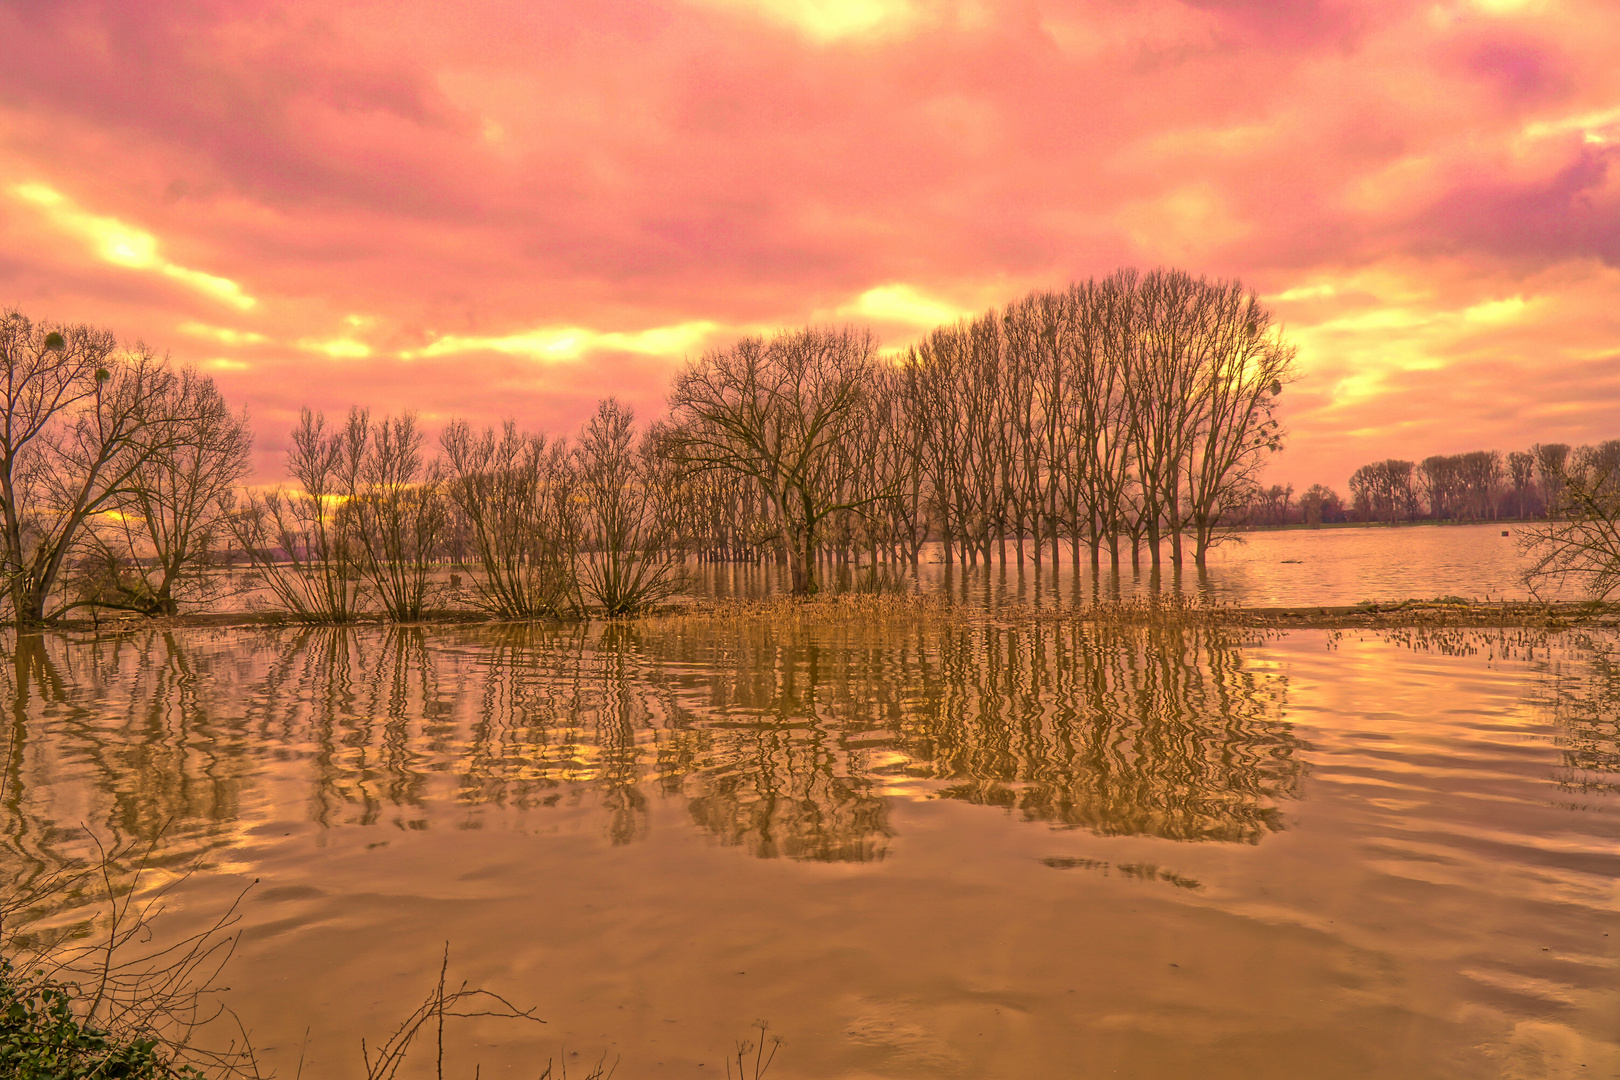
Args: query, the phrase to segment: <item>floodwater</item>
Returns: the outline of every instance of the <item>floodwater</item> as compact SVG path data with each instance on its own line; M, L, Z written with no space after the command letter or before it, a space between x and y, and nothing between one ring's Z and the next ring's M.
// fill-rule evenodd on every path
M783 1038L771 1078L1098 1077L1620 1077L1620 696L1620 638L1449 631L1426 637L1307 631L1241 637L1194 627L1101 627L1064 619L688 617L559 629L534 626L146 631L103 639L50 635L7 640L13 740L2 807L8 859L25 878L86 852L87 837L150 846L160 876L201 865L170 894L160 927L172 936L212 922L249 883L225 997L279 1076L362 1077L361 1038L374 1048L428 994L448 942L450 978L497 991L548 1021L450 1020L446 1075L534 1078L551 1059L580 1076L605 1053L620 1077L725 1077L724 1055L761 1019ZM403 1075L433 1075L434 1048L423 1044ZM41 925L83 917L68 900Z
M883 566L875 569L869 564L824 564L820 578L830 594L880 583L884 588L943 594L993 611L1013 607L1058 610L1089 606L1093 601L1176 594L1222 606L1331 606L1448 597L1476 600L1522 600L1531 597L1523 578L1530 561L1519 551L1518 534L1535 526L1511 525L1415 525L1258 531L1241 534L1214 548L1203 571L1188 562L1178 568L1167 561L1154 572L1143 549L1141 565L1132 567L1127 550L1118 569L1109 565L1105 550L1101 566L1092 568L1085 548L1077 567L1067 546L1054 564L1048 548L1039 567L1027 546L1020 563L1015 542L1009 540L1007 564L945 565L939 543L924 545L919 566ZM758 597L785 594L791 586L785 568L774 564L707 564L689 561L690 594L700 598ZM275 597L247 576L235 571L217 575L211 583L220 596L202 608L220 611L274 609ZM438 572L429 607L472 608L467 572ZM1543 588L1541 599L1581 599L1574 587Z
M1515 534L1528 527L1515 523L1505 527L1497 524L1303 529L1247 532L1211 550L1205 570L1192 566L1189 547L1185 564L1178 569L1167 561L1155 572L1144 548L1141 566L1131 567L1127 551L1119 568L1110 567L1105 550L1102 565L1094 570L1084 549L1077 569L1067 546L1054 566L1048 548L1044 565L1035 567L1029 549L1020 564L1015 545L1009 541L1007 565L945 566L939 544L925 546L923 566L902 571L901 583L924 592L944 592L973 603L995 607L1007 604L1058 608L1088 605L1094 597L1119 598L1174 592L1218 604L1250 606L1331 606L1448 597L1476 600L1528 599L1531 595L1522 577L1530 561L1520 552ZM787 582L777 567L711 565L696 567L696 591L703 595L755 595L786 590ZM863 583L872 571L833 564L823 574L833 591ZM1542 588L1543 599L1579 599L1576 591Z

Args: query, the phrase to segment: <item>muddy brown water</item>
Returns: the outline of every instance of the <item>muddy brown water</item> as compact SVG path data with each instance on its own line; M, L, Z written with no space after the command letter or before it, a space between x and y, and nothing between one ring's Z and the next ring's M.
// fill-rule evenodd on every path
M940 544L924 545L919 566L902 568L897 577L909 587L985 606L1081 607L1097 599L1140 597L1160 593L1182 594L1218 604L1250 607L1335 606L1452 596L1473 600L1527 599L1532 595L1523 577L1531 563L1518 546L1537 526L1520 523L1432 524L1256 531L1237 534L1213 549L1203 570L1192 565L1190 550L1183 565L1173 565L1166 550L1164 563L1155 570L1144 550L1139 565L1132 566L1126 550L1119 567L1110 566L1106 552L1094 569L1084 548L1077 566L1067 546L1055 564L1048 556L1037 568L1027 547L1020 563L1016 542L1009 541L1005 563L994 549L991 565L945 565ZM779 568L725 564L693 564L694 591L700 595L751 596L787 590L789 583ZM823 581L833 591L863 583L872 569L831 562L823 568ZM1585 599L1578 582L1562 582L1538 581L1540 599Z
M1144 551L1134 567L1126 550L1119 567L1109 565L1106 554L1095 568L1084 548L1077 565L1068 546L1054 563L1047 547L1038 566L1026 545L1022 562L1015 539L1008 542L1007 559L971 565L945 564L940 543L923 545L918 565L887 563L873 567L870 553L858 553L848 561L828 560L818 570L823 588L833 594L876 586L937 596L986 609L1080 609L1097 602L1173 595L1219 605L1251 607L1335 606L1455 597L1476 601L1532 598L1523 575L1532 563L1519 549L1519 542L1535 525L1493 523L1481 525L1433 524L1255 531L1235 535L1211 551L1206 568L1165 562L1155 570ZM783 596L791 590L787 569L775 563L708 563L688 560L684 594L700 600ZM184 606L187 611L226 612L276 610L275 598L252 575L239 571L212 573L205 589L192 592ZM429 608L476 610L475 571L445 567L432 575ZM1536 599L1581 600L1587 598L1578 582L1539 581Z
M1361 635L1309 630L1260 637L1199 628L859 619L838 623L696 617L624 625L326 629L244 628L6 639L12 746L3 809L9 871L21 880L82 856L88 837L151 844L158 876L201 862L159 916L171 934L209 922L251 881L225 996L280 1076L361 1077L360 1038L374 1045L425 997L448 941L451 975L535 1007L545 1026L482 1019L450 1024L446 1075L534 1077L552 1059L580 1075L605 1052L620 1077L725 1077L725 1056L759 1019L785 1039L769 1077L1620 1077L1620 678L1610 666L1620 639L1507 631ZM433 1075L433 1048L424 1045L403 1075ZM85 915L66 903L39 920L59 927Z

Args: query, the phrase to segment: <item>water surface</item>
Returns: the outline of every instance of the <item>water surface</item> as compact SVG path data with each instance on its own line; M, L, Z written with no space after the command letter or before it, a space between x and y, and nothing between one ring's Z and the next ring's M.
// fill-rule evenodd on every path
M1038 568L1028 550L1020 564L1015 546L1009 543L1007 565L944 566L939 544L925 546L922 566L902 572L904 583L923 592L942 592L979 605L1085 606L1095 597L1113 599L1167 592L1199 597L1214 603L1257 607L1338 605L1447 597L1475 600L1528 599L1531 594L1522 577L1530 562L1520 554L1515 536L1525 526L1492 524L1300 529L1246 532L1213 549L1202 571L1187 561L1179 568L1166 561L1154 571L1144 549L1140 566L1131 566L1127 553L1118 569L1106 560L1094 570L1085 549L1077 569L1067 548L1055 565L1048 556ZM786 591L785 575L776 567L696 566L696 592L703 595L755 596ZM832 564L823 573L830 589L849 588L869 578L871 570ZM1543 588L1544 599L1577 599L1575 591Z
M8 672L14 742L4 799L8 851L23 876L81 854L86 833L155 843L157 863L209 867L181 884L164 918L179 926L210 919L253 878L228 997L281 1075L359 1076L359 1038L376 1042L423 998L449 941L452 974L537 1006L545 1027L479 1022L452 1032L452 1054L490 1076L533 1076L547 1057L621 1055L618 1076L725 1076L720 1055L759 1018L786 1039L772 1077L1519 1077L1620 1075L1620 733L1609 639L1466 633L1416 639L1304 631L1261 638L1179 627L1102 628L1072 621L692 619L554 629L530 626L150 631L114 638L23 637Z

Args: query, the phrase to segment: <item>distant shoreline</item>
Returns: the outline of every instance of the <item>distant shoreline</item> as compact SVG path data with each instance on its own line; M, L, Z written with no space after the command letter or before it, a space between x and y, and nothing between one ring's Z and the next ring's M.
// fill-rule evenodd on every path
M1233 527L1233 536L1259 532L1304 531L1321 531L1355 529L1394 529L1418 527L1451 528L1482 527L1500 529L1504 531L1542 523L1544 519L1506 519L1497 521L1415 520L1394 522L1380 521L1332 522L1313 526L1302 522L1277 525L1249 525Z

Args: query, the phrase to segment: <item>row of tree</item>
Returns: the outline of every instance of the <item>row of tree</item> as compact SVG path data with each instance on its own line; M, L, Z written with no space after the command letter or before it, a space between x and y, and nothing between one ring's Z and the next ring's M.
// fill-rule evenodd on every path
M1569 478L1596 472L1606 474L1620 465L1620 439L1574 448L1564 443L1545 443L1504 455L1494 449L1428 457L1419 462L1390 458L1359 467L1350 479L1350 503L1325 485L1314 485L1296 498L1292 485L1255 486L1243 516L1245 524L1261 526L1346 522L1461 521L1560 519L1570 510Z
M882 362L870 333L855 329L809 330L744 341L691 362L677 377L670 396L671 416L660 435L681 472L713 483L721 549L774 548L790 562L796 592L814 592L817 552L866 550L873 560L917 560L924 541L941 541L945 562L1007 561L1010 542L1016 559L1058 557L1066 543L1072 560L1139 559L1204 562L1211 544L1245 504L1264 456L1280 447L1277 397L1293 376L1294 349L1283 341L1263 304L1236 282L1212 282L1170 269L1144 274L1126 271L1058 291L1033 293L1005 308L933 331L892 363Z
M615 614L644 606L677 590L684 559L778 559L788 565L796 594L816 592L820 561L856 556L917 562L924 542L943 541L946 562L1027 556L1110 557L1203 560L1218 531L1247 501L1255 469L1281 441L1274 403L1292 374L1293 355L1257 298L1238 285L1162 270L1078 283L936 331L895 359L881 358L871 332L857 327L813 328L742 340L689 361L673 380L668 417L638 431L629 410L609 399L572 442L522 430L515 422L481 430L452 421L431 458L413 414L374 420L358 408L339 426L306 409L287 452L288 483L269 492L244 489L252 440L245 415L231 411L210 379L172 366L143 345L121 350L107 330L33 322L15 310L0 317L6 419L0 441L6 597L19 624L47 622L85 605L172 614L184 598L206 600L210 565L223 551L247 562L283 607L300 618L346 620L369 606L406 620L423 613L433 564L448 561L470 573L477 603L507 617L559 613L594 603Z
M1503 454L1494 450L1478 450L1459 454L1430 456L1419 462L1390 459L1361 466L1350 478L1351 504L1349 512L1354 520L1395 522L1418 520L1449 521L1554 518L1564 515L1569 476L1593 466L1607 471L1620 461L1620 441L1612 440L1573 449L1565 443L1545 443Z
M1492 451L1366 464L1351 477L1351 503L1319 484L1294 500L1292 488L1256 485L1253 474L1280 441L1275 402L1292 375L1293 354L1253 294L1174 271L1121 272L935 330L900 356L885 360L864 328L814 328L743 340L687 362L673 380L667 417L638 430L631 412L609 398L572 441L524 431L514 422L480 430L454 420L431 455L413 414L375 420L358 407L338 426L306 409L290 439L287 483L268 491L244 488L252 439L245 416L230 409L210 379L171 366L143 345L121 350L107 330L34 323L14 310L0 318L4 416L0 452L5 597L18 624L48 622L83 606L167 614L220 593L219 561L244 562L284 609L302 619L344 621L367 609L408 621L424 614L437 564L469 574L473 602L504 617L565 614L594 604L613 614L638 610L679 590L685 560L778 560L788 565L796 594L812 594L827 559L918 562L924 542L941 542L946 563L1034 558L1141 559L1203 562L1220 529L1242 524L1543 516L1570 527L1548 530L1541 570L1592 577L1619 512L1620 440L1577 448L1548 443L1504 456Z
M651 432L638 436L631 411L609 398L583 426L575 443L521 431L514 422L479 430L457 419L442 432L438 457L426 459L423 434L410 414L373 421L365 410L352 409L344 426L329 428L323 415L306 409L293 436L287 464L293 484L231 502L223 518L230 540L285 609L303 619L347 621L371 605L402 621L420 619L432 595L431 574L440 562L471 572L473 601L488 612L514 618L567 614L594 602L611 615L628 614L678 590L688 545L679 528L690 519L682 478Z

